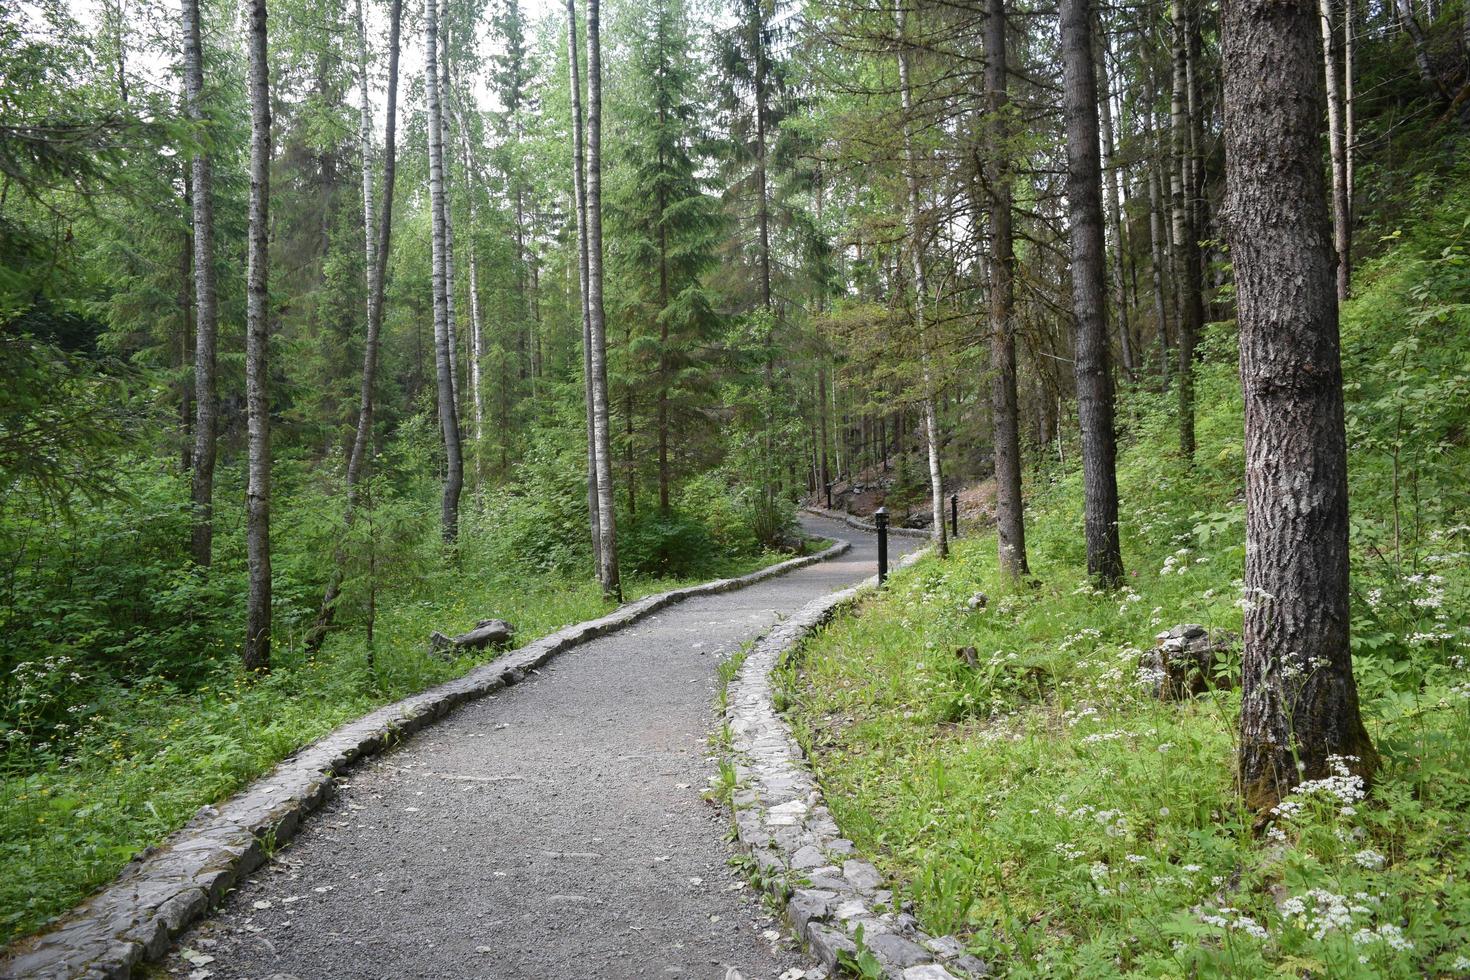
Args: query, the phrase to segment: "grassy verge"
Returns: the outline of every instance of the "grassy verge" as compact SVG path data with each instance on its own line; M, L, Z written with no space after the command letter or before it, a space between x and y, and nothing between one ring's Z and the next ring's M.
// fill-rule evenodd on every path
M1239 630L1244 556L1239 397L1228 336L1216 332L1201 377L1200 450L1191 470L1172 452L1171 406L1160 396L1134 392L1123 401L1129 443L1120 467L1127 585L1116 592L1097 591L1085 577L1078 477L1057 475L1037 491L1028 515L1034 581L1011 587L997 571L993 535L963 539L947 564L928 559L894 575L888 588L815 638L783 678L780 697L818 772L839 825L896 883L930 931L957 933L1001 975L1071 977L1464 976L1470 969L1470 629L1458 619L1470 605L1470 528L1463 519L1463 493L1447 478L1433 507L1415 506L1412 544L1396 529L1390 456L1373 452L1373 434L1387 423L1371 374L1350 375L1349 423L1353 431L1354 655L1365 719L1385 762L1380 779L1366 798L1350 780L1330 781L1297 795L1267 830L1238 807L1232 775L1239 692L1225 688L1184 703L1161 703L1149 694L1138 660L1158 632L1180 622ZM1401 337L1347 330L1348 356L1370 363L1373 345L1404 360ZM1425 480L1467 464L1464 439L1451 436L1417 472ZM973 667L955 654L960 646L978 651Z
M31 932L115 876L132 856L176 830L201 806L228 796L293 751L374 708L458 676L495 654L444 661L427 655L426 642L430 630L459 631L492 614L517 624L519 644L609 611L595 582L550 574L457 569L429 571L410 594L380 609L372 666L361 631L339 631L314 658L293 643L277 649L272 674L252 682L232 667L219 668L205 683L186 690L157 677L112 692L105 703L93 703L71 738L47 754L4 757L0 792L0 943ZM707 579L745 574L791 556L769 554L717 564ZM672 579L642 579L626 585L629 600L691 583Z

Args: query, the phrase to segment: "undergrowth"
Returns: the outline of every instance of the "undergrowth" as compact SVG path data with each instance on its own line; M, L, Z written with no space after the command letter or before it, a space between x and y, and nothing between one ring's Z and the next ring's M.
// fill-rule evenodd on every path
M361 628L334 633L316 657L303 650L298 633L277 647L271 674L252 680L227 657L202 666L187 684L157 673L125 685L89 683L64 652L21 663L11 677L17 732L23 731L27 698L37 718L71 706L75 724L68 730L49 724L42 739L14 743L0 757L0 943L33 931L115 876L126 862L179 827L202 806L225 798L292 752L367 711L460 675L496 655L484 652L447 661L428 655L426 641L431 630L459 631L492 614L517 625L517 645L610 610L594 580L563 573L464 561L458 567L415 563L411 582L380 600L371 657ZM742 574L789 556L758 553L706 564L695 579L638 578L625 585L628 600L711 577Z
M998 572L992 534L960 539L950 561L923 560L812 641L782 679L790 720L814 761L838 824L894 881L932 933L955 932L1002 975L1071 977L1446 976L1470 973L1470 627L1470 523L1467 519L1466 391L1470 381L1470 222L1464 222L1470 195L1460 191L1357 279L1362 298L1345 308L1343 329L1351 460L1354 660L1365 719L1384 766L1369 795L1352 777L1319 781L1294 794L1265 829L1240 807L1234 784L1235 664L1227 663L1213 692L1179 704L1155 699L1139 658L1159 632L1182 622L1240 631L1244 545L1242 418L1232 324L1214 325L1200 371L1199 450L1192 468L1177 457L1170 396L1131 390L1122 397L1121 526L1128 576L1117 591L1097 590L1085 576L1078 475L1050 473L1027 509L1032 580L1012 586ZM973 646L973 665L955 653Z

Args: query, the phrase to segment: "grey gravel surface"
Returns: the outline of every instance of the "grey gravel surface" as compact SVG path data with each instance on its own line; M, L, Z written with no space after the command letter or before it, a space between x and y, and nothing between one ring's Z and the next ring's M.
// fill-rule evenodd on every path
M231 894L217 914L179 939L165 965L179 976L273 980L332 978L723 978L732 966L750 980L773 980L804 961L740 873L730 868L729 817L702 798L716 767L709 745L717 663L807 601L870 576L875 569L876 539L832 521L806 517L807 532L854 542L848 554L732 593L687 600L619 632L566 652L513 688L466 706L343 780L340 791L274 859ZM923 543L892 538L894 557Z

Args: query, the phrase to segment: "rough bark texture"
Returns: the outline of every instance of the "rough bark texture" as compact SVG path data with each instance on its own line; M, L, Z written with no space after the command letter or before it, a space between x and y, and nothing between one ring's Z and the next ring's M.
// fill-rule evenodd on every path
M601 540L597 485L597 466L591 352L591 318L588 283L588 253L584 132L575 0L567 0L569 81L572 118L573 190L578 242L579 295L582 319L583 387L587 440L587 497L594 562L599 578L601 570Z
M217 294L214 255L212 160L207 150L194 152L191 163L195 324L194 392L195 406L192 490L194 513L191 546L192 559L203 568L212 561L212 501L218 407L216 384ZM183 0L185 114L195 128L196 137L207 138L202 129L203 54L199 0Z
M905 33L905 0L894 0L898 35L898 58L903 119L903 138L907 173L911 271L913 278L915 327L919 342L921 377L924 394L922 407L924 416L931 495L932 539L938 556L943 559L948 553L947 528L944 511L941 447L933 374L930 358L925 311L927 296L924 261L924 237L921 222L921 199L918 160L913 134L913 104L909 62L910 52Z
M247 278L246 383L248 445L246 522L248 578L246 633L242 659L246 670L268 671L271 657L271 625L270 485L271 469L268 364L270 325L268 302L269 240L269 180L271 156L271 114L267 50L267 13L265 0L251 0L249 10L248 82L251 118Z
M591 368L598 507L598 526L600 541L598 552L599 575L604 595L619 602L622 596L616 546L616 522L610 439L610 421L606 358L605 316L603 294L603 253L601 207L601 130L602 108L599 0L589 0L587 21L588 77L587 182L586 186L587 268L587 295L590 312Z
M1069 202L1075 336L1075 369L1084 481L1084 522L1089 574L1106 583L1116 583L1123 575L1119 541L1112 379L1109 366L1106 312L1101 174L1097 110L1097 99L1089 0L1062 0L1061 29L1068 153L1067 197Z
M441 524L445 540L452 541L457 537L459 499L463 481L463 462L453 380L453 351L450 345L447 282L447 233L445 218L447 210L443 164L442 111L437 60L438 48L437 0L424 0L425 81L427 96L428 145L432 223L432 285L438 413L446 452L446 467L441 504Z
M1223 11L1227 222L1237 289L1245 415L1247 549L1242 711L1240 725L1240 780L1247 805L1267 810L1296 782L1330 775L1330 756L1356 757L1349 768L1368 777L1375 767L1376 755L1360 718L1349 647L1347 481L1342 385L1332 251L1321 164L1321 116L1317 8L1311 0L1228 0Z
M1333 240L1337 256L1336 287L1339 304L1347 299L1350 291L1351 263L1350 249L1351 225L1347 186L1347 166L1343 114L1343 99L1334 47L1331 0L1318 0L1321 27L1332 183Z
M991 121L988 182L990 186L989 235L991 398L995 484L997 542L1000 568L1015 577L1029 573L1024 533L1014 320L1014 257L1012 223L1012 177L1009 159L1007 29L1004 0L987 0L988 17L985 31L986 81L986 102Z

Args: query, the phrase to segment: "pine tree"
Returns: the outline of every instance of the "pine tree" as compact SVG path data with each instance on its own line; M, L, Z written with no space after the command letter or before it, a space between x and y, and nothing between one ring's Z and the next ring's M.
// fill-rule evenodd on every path
M682 0L660 0L646 23L646 31L631 39L631 112L625 120L627 137L622 150L629 175L611 209L614 238L620 243L615 265L625 286L626 315L639 331L625 352L625 384L636 399L652 403L659 508L667 514L674 475L671 454L674 439L687 447L707 416L699 410L711 403L715 364L711 357L723 324L715 298L702 278L717 263L718 250L726 225L719 201L705 190L700 174L704 163L696 148L702 109L688 95L697 89L697 67L690 56L696 45Z

